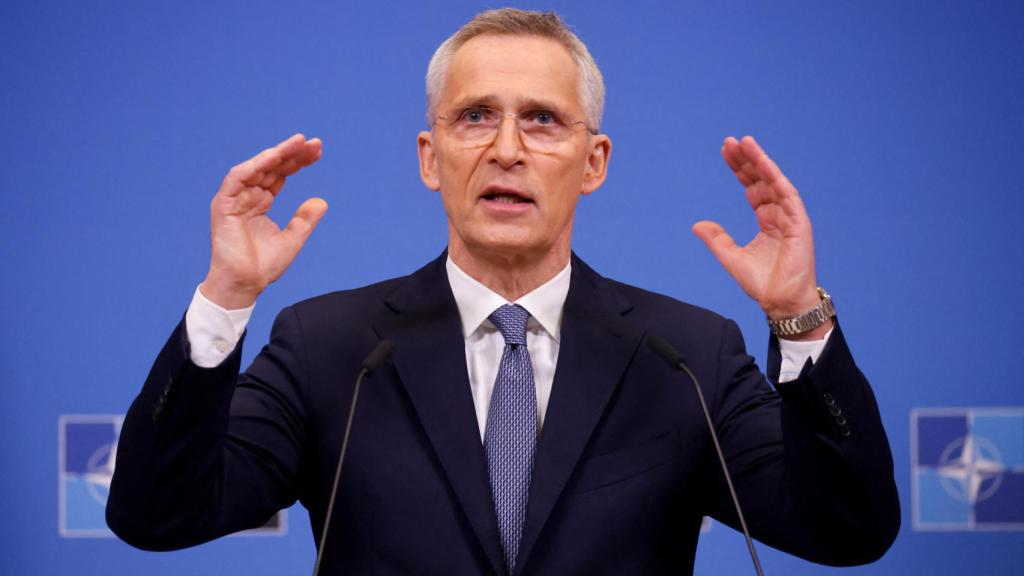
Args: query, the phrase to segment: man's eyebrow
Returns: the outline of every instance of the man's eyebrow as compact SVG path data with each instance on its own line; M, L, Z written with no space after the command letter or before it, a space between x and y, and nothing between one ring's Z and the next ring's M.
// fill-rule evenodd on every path
M524 97L516 99L516 112L529 111L546 110L562 114L566 114L565 108L549 100L531 97ZM454 107L460 109L470 107L485 107L500 110L501 108L500 104L501 98L493 94L486 94L482 95L468 95L459 99Z
M532 111L541 110L545 110L562 114L567 112L564 107L557 104L551 101L537 98L528 97L520 99L517 101L520 112L528 110Z
M480 107L497 108L498 97L494 95L468 95L457 100L454 106L455 108Z

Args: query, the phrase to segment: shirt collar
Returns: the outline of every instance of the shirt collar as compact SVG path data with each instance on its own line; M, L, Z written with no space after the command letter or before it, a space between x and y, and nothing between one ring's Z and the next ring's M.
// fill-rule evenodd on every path
M504 304L518 304L527 310L531 316L530 323L537 322L555 341L559 341L563 308L568 292L571 276L571 263L545 283L514 302L510 302L460 269L448 255L446 262L447 276L458 308L465 338L479 328L493 311Z

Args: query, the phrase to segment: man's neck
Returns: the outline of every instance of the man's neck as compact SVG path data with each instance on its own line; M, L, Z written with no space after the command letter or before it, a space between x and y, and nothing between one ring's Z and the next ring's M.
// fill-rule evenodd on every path
M494 253L479 254L465 247L452 243L449 247L449 255L456 266L471 277L511 302L515 301L552 279L568 265L570 256L570 248L554 249L538 258L532 258L521 255L505 255Z

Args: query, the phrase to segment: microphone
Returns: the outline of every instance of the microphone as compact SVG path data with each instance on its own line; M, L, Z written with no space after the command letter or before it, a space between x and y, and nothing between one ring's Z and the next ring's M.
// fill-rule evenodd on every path
M361 369L356 379L342 443L327 509L323 529L319 543L317 556L312 576L318 576L326 546L327 536L337 492L344 459L350 435L351 428L359 392L363 379L378 367L390 354L394 346L394 341L386 339L379 342L361 364Z
M692 382L696 391L711 437L720 464L744 535L751 558L758 576L763 576L763 572L755 549L729 472L727 468L724 456L703 394L697 378L683 360L682 354L666 341L660 337L652 334L648 336L646 340L648 347L664 360L673 369L684 371Z

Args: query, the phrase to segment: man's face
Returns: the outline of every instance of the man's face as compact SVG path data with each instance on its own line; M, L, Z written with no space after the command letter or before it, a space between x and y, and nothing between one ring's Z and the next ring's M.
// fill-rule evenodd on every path
M501 121L496 137L489 144L469 146L457 136L448 120L439 120L431 132L422 132L418 137L421 177L429 188L440 191L449 224L449 249L454 256L468 251L475 256L517 260L531 260L553 255L560 260L568 257L575 206L580 194L588 194L603 184L611 143L605 135L592 135L579 124L566 139L539 150L526 145L513 117ZM553 40L526 36L486 35L471 39L453 54L436 110L438 115L453 118L467 107L481 106L507 113L553 112L565 121L586 120L579 93L579 72L569 52Z

